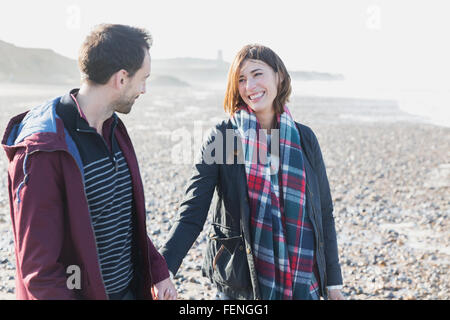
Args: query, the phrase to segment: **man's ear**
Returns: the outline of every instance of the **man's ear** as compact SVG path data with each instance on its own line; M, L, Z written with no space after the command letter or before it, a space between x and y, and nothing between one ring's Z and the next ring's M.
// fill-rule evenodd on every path
M126 85L127 85L128 79L128 73L126 70L122 69L118 71L112 76L113 84L115 88L120 90L121 89Z

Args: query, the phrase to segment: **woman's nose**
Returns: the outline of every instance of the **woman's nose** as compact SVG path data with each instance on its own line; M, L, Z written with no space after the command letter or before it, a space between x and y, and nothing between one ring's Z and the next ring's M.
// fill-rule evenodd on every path
M246 84L246 89L247 91L251 91L255 86L255 82L256 83L253 79L249 78L251 79L247 79Z

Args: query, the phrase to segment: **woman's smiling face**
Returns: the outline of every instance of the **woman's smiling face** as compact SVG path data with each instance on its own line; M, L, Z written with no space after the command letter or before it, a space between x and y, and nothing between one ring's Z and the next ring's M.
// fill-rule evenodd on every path
M277 95L277 90L279 81L277 73L266 63L260 60L247 59L244 62L240 70L239 77L239 93L244 102L256 113L260 113L273 112L273 102Z

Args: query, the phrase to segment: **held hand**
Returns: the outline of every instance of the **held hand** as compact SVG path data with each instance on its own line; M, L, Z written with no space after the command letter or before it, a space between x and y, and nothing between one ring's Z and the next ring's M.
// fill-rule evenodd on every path
M176 300L177 298L177 292L170 278L161 281L152 286L152 295L154 300Z
M339 289L333 289L328 291L328 296L329 300L346 300Z

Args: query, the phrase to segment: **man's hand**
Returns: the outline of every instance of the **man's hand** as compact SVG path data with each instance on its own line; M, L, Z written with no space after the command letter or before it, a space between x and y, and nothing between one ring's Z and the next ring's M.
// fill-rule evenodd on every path
M168 278L164 280L159 282L152 286L152 295L154 300L176 300L177 296L177 292L170 278Z
M333 289L328 291L328 296L329 300L346 300L339 289Z

